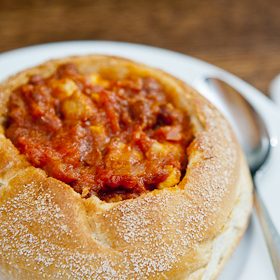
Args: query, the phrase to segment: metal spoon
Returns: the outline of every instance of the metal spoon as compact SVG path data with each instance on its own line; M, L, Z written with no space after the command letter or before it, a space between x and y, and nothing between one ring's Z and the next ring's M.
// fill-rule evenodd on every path
M273 101L278 105L280 105L280 74L278 74L271 82L269 89L270 93L270 96Z
M260 195L255 180L255 176L257 172L265 162L270 152L270 138L265 125L261 117L249 102L236 90L222 80L215 78L207 78L206 81L208 85L212 90L221 100L226 109L226 115L233 127L247 159L252 176L254 185L254 199L256 212L260 222L274 269L277 280L280 280L280 236Z

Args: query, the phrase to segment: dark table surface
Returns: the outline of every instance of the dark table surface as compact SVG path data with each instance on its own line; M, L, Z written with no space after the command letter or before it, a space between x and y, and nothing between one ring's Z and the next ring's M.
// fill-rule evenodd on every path
M0 0L0 52L29 45L56 41L89 39L96 40L104 40L125 41L152 45L177 51L197 57L219 66L237 75L267 93L271 79L280 72L280 0L216 0L212 1L196 0L181 1L177 0L137 0L88 0L26 1Z

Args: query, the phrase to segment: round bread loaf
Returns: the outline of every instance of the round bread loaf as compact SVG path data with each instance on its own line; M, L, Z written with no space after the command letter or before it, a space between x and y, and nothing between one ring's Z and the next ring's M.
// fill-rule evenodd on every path
M244 157L230 126L219 111L202 96L179 80L159 70L118 57L94 55L90 56L72 57L47 62L39 66L26 70L3 82L0 87L0 263L0 279L170 279L215 279L245 231L252 205L252 185L248 169ZM114 189L110 184L114 196L102 196L99 191L104 189L83 188L82 183L77 187L60 179L51 172L30 160L36 151L32 150L32 155L22 152L21 139L9 130L12 124L9 118L11 95L20 87L29 83L31 79L47 79L55 73L60 65L70 64L75 66L80 75L98 75L109 80L122 81L128 77L153 79L159 84L169 103L185 115L189 123L180 133L184 135L192 133L184 150L184 156L187 160L179 180L172 184L151 184L134 194L134 185L125 186L130 192L130 196L118 195L116 200ZM177 137L169 138L171 144L177 141ZM25 120L20 123L23 130ZM160 181L166 182L164 175ZM163 153L160 157L169 157Z

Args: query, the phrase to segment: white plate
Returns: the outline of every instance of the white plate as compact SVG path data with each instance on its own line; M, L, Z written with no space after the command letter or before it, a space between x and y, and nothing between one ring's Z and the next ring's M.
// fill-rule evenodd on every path
M272 138L271 142L274 146L272 152L264 169L258 176L258 184L262 186L262 192L276 226L280 229L280 216L278 215L279 208L280 190L279 186L280 178L279 170L280 148L278 144L280 133L280 110L270 101L254 88L248 84L234 76L212 65L188 56L173 52L161 49L139 45L112 42L92 41L78 41L74 42L55 43L36 46L10 51L0 55L0 80L23 69L40 63L48 59L79 54L93 54L93 53L118 55L136 60L162 69L176 76L185 81L195 88L208 98L222 110L225 110L219 102L211 93L204 82L204 77L215 76L221 77L232 84L244 94L256 107L265 120ZM259 227L255 217L253 216L251 224L244 238L225 269L220 278L226 280L275 279L263 238Z

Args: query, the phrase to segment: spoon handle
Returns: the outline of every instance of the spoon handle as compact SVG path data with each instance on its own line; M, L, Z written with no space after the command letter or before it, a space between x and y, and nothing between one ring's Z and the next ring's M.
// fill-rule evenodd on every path
M270 216L261 196L258 191L257 187L255 187L254 196L256 213L257 213L262 230L266 241L267 246L273 266L277 280L280 280L280 237L278 232Z

